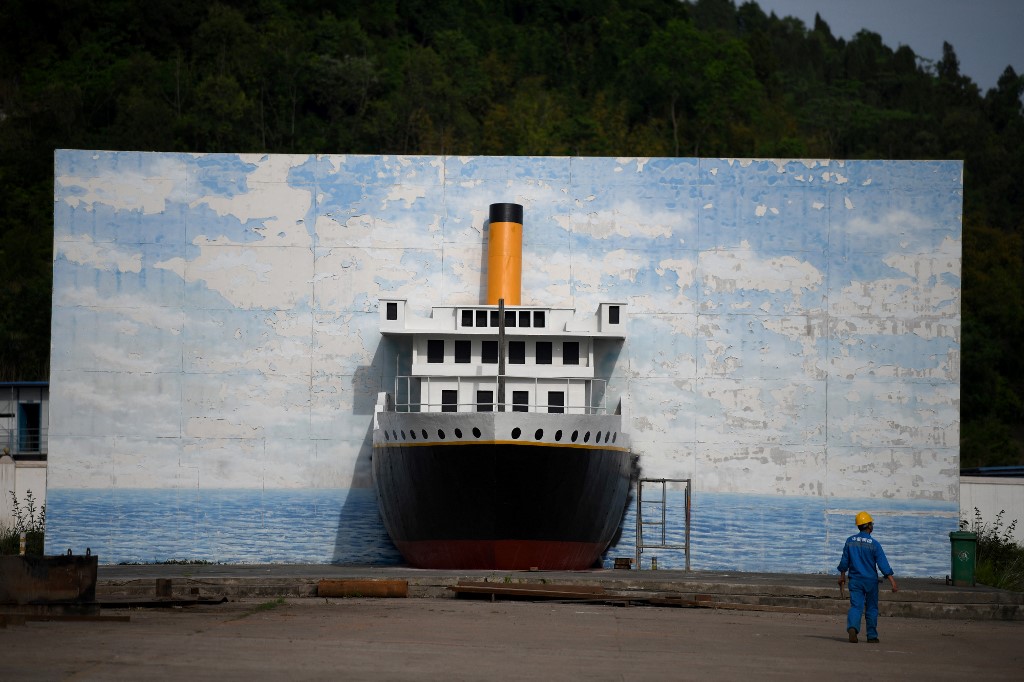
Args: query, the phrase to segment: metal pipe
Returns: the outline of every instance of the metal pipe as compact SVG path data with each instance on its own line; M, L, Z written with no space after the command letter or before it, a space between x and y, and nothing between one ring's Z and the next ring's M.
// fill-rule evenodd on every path
M504 412L505 400L505 357L506 353L505 342L505 322L504 297L498 300L499 326L498 338L499 348L498 384L497 391L498 395L497 400L499 412Z

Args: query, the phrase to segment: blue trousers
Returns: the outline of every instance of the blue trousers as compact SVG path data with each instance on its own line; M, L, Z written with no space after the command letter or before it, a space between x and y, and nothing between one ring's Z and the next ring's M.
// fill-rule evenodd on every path
M853 628L859 632L862 613L866 622L866 632L869 639L878 638L877 627L879 590L877 578L862 579L851 577L849 581L850 599L850 607L847 618L847 628Z

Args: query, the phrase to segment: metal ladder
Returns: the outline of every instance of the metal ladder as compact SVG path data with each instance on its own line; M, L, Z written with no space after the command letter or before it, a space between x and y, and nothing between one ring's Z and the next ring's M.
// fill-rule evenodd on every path
M683 549L685 553L685 570L690 571L690 536L691 514L691 479L642 479L637 480L636 543L636 568L641 569L641 554L646 549ZM684 483L685 524L683 545L673 545L667 543L667 514L668 508L667 489L668 483ZM660 497L644 498L644 483L660 485ZM660 508L660 521L644 521L644 509ZM657 537L645 542L645 529L648 525L661 530L655 533ZM656 562L656 557L652 560Z

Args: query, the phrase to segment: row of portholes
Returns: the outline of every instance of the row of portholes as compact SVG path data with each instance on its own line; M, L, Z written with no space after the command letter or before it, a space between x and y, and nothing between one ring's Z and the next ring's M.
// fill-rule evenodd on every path
M416 441L418 436L415 430L410 429L407 434L406 430L401 430L401 439L397 430L388 431L384 429L383 433L386 441L401 441L409 440ZM617 432L606 432L598 431L594 439L594 444L602 443L606 444L610 442L614 444L617 440ZM511 431L512 440L519 440L522 435L522 430L518 426ZM575 444L581 439L579 430L574 430L570 437L570 441ZM534 440L539 441L543 440L544 433L543 429L537 429L534 435ZM589 444L591 437L591 431L586 431L582 437L582 443ZM446 440L447 436L444 430L438 428L437 434L438 440ZM555 442L561 442L563 437L562 429L555 432L554 438ZM479 428L474 427L471 432L475 438L480 439L482 434ZM454 428L455 439L463 439L463 433L460 428ZM421 429L419 434L425 442L430 438L426 429Z

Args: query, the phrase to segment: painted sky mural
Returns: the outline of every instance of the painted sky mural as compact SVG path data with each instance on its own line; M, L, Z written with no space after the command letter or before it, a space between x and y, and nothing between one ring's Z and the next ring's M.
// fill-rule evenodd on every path
M431 306L481 303L485 284L487 213L492 202L524 205L523 304L573 308L588 318L602 300L627 302L631 329L615 361L610 394L627 397L629 426L645 477L692 478L694 494L694 569L832 571L859 508L871 509L893 566L902 574L937 575L948 571L948 530L955 530L958 511L960 293L962 164L958 162L190 154L58 150L55 157L55 235L47 551L89 548L105 562L200 558L212 561L386 563L399 561L376 516L369 466L373 404L378 391L392 390L397 357L378 332L378 298L407 298L411 315L429 316ZM780 521L801 538L799 550L783 556L768 540ZM616 556L632 556L631 516Z

